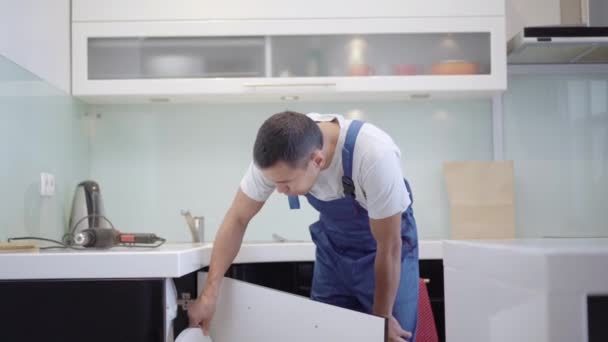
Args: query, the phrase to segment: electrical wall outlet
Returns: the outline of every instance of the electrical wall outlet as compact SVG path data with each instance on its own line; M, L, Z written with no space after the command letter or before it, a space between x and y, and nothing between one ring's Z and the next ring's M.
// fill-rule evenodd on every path
M43 196L53 196L55 193L55 179L54 175L47 173L41 173L40 176L40 195Z
M48 196L52 196L55 195L55 179L54 175L50 174L47 174L48 178L47 177L48 181L47 194Z

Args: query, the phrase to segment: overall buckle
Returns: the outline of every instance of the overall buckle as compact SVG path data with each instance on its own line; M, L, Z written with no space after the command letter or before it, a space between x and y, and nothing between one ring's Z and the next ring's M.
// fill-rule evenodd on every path
M344 190L344 194L347 196L351 196L354 198L356 197L355 192L355 186L353 180L349 177L343 176L342 179L342 183Z

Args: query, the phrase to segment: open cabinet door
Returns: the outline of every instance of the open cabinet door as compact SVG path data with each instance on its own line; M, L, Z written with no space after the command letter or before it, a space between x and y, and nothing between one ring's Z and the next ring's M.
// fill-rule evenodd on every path
M300 342L319 341L379 342L385 341L385 318L362 313L314 301L308 298L279 291L232 279L226 277L222 283L215 314L210 329L211 338L215 342L236 342L240 341L257 342L280 341ZM207 274L199 271L198 284L204 284Z

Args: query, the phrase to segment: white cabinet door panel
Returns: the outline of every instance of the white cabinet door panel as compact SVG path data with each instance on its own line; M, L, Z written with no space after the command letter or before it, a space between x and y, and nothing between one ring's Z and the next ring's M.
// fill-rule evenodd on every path
M20 0L18 1L0 1L0 8L0 54L23 67L66 93L70 93L70 1L66 0L49 1L45 0Z
M239 341L259 342L266 341L287 341L298 342L319 341L380 342L385 340L385 319L380 317L361 313L313 301L307 298L263 287L232 279L226 278L222 283L217 305L217 310L211 325L211 336L214 342ZM198 285L203 284L208 273L200 272L198 276Z

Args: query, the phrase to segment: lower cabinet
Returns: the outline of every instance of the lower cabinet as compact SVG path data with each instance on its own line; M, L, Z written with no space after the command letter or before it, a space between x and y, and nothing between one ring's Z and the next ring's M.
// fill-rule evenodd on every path
M30 280L0 281L0 341L16 341L109 342L165 342L165 281L161 279L145 279L113 280L96 279L94 280Z
M173 322L173 334L167 328L168 287L165 279L71 279L67 280L0 280L0 321L1 341L39 341L46 340L68 342L74 341L103 342L156 342L171 341L167 336L176 336L189 325L187 313L181 306L177 309L177 317ZM233 264L226 274L230 279L225 279L214 322L213 333L215 342L230 341L269 341L274 340L307 341L311 340L328 341L346 340L353 341L384 341L386 319L316 302L309 300L314 266L314 262L280 262L276 263ZM420 276L429 280L428 289L440 341L445 341L443 266L441 260L420 260ZM199 292L206 272L194 272L173 280L179 299L195 298Z

